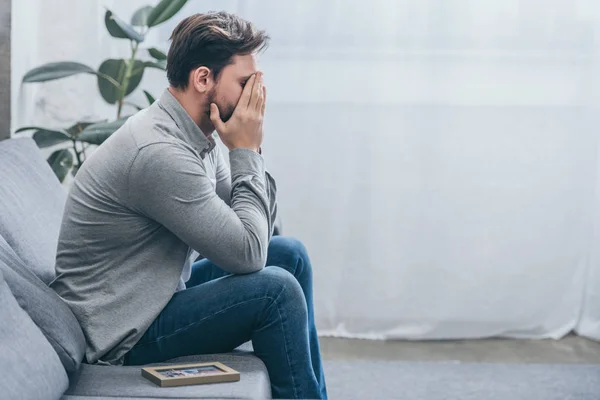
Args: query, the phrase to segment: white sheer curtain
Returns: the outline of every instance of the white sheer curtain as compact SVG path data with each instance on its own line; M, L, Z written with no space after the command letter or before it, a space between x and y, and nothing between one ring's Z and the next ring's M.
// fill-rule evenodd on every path
M600 339L600 215L598 138L600 2L589 0L343 0L309 0L289 2L274 0L190 1L180 14L223 9L241 14L269 32L274 40L261 60L269 89L265 151L268 165L278 181L280 206L286 233L303 239L313 259L317 321L322 334L372 338L559 337L578 327L580 333ZM25 71L43 62L73 58L96 65L108 55L126 56L127 47L107 37L101 22L102 5L107 5L126 20L143 1L54 1L13 1L15 40L31 37L32 43L13 43L13 77L17 85ZM38 88L15 88L15 127L26 123L71 120L83 114L108 117L109 109L96 100L85 104L72 100L97 98L92 78L82 77ZM162 25L149 39L152 45L164 46L175 20ZM155 73L144 76L143 87L158 95L166 80ZM59 35L73 16L78 16L78 35Z

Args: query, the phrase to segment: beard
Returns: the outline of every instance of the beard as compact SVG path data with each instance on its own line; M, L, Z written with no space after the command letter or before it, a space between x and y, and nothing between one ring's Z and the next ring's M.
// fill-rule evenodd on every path
M207 97L208 101L207 106L207 112L210 116L210 104L215 103L219 110L220 117L223 122L227 122L231 117L235 109L235 105L230 104L226 105L222 104L222 102L217 100L216 90L213 88Z

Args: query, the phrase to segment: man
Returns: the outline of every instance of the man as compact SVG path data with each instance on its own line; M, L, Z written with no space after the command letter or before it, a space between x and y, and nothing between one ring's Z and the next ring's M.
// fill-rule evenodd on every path
M65 300L79 320L87 340L86 361L90 363L141 365L186 355L227 352L249 340L269 371L274 398L326 398L326 389L313 313L311 264L304 247L298 241L281 237L271 238L276 211L275 184L265 167L261 152L266 95L262 72L257 70L256 54L266 47L269 36L238 17L222 12L194 15L182 21L173 31L167 63L169 86L157 103L133 116L90 157L77 174L67 201L57 250L57 277L51 286ZM211 135L215 129L229 151L229 167ZM186 275L185 267L198 254L207 258L194 264Z

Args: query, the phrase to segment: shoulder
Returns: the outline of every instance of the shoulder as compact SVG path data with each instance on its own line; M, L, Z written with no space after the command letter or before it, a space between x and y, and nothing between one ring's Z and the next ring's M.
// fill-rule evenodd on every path
M171 145L177 147L185 147L185 143L176 137L179 127L167 113L155 103L151 106L141 111L130 117L125 125L136 145L140 150L148 146L159 144Z
M198 169L203 170L205 169L202 161L194 149L182 142L175 141L163 141L149 142L139 147L132 162L132 170L136 170L145 174L150 173L162 173L169 171L176 173L181 173L191 169Z

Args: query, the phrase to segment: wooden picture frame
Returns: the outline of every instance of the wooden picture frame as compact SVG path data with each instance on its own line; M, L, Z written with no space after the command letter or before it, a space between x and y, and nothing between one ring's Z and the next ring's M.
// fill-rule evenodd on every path
M168 387L228 382L240 381L240 373L229 367L219 362L210 362L208 363L180 364L176 365L166 365L142 368L141 374L145 378L162 387Z

